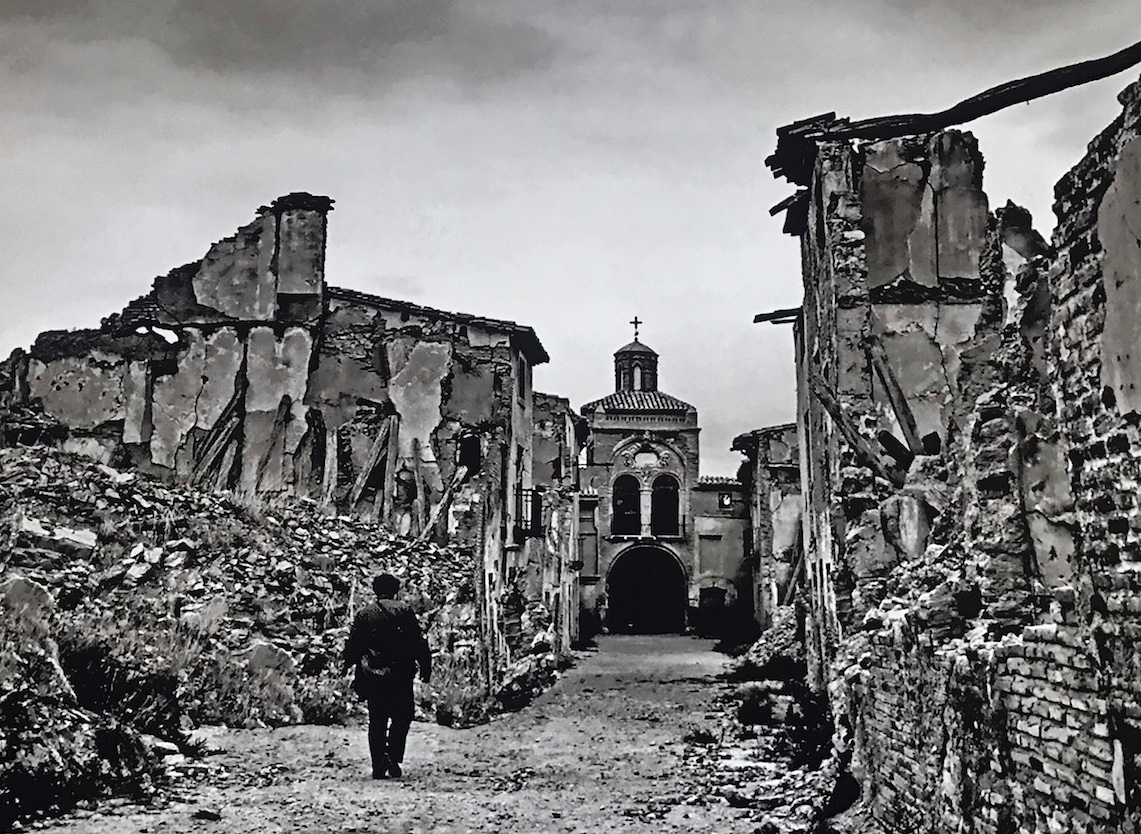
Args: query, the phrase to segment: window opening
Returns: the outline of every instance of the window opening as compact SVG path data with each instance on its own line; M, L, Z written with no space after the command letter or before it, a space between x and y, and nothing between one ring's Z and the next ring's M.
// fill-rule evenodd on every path
M611 532L617 535L637 535L641 530L640 505L640 488L637 479L630 475L623 475L618 477L614 483L612 503L613 507L612 515Z
M679 494L679 483L675 478L669 475L659 475L653 483L651 502L651 532L655 535L675 536L680 534L679 511L680 507Z

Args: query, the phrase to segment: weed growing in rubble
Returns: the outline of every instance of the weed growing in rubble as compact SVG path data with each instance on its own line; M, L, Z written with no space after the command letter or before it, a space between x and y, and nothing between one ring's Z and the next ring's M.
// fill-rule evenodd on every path
M295 703L301 711L303 722L308 724L327 725L338 725L345 724L351 716L355 697L350 690L348 678L342 674L336 676L302 677L298 681L294 691Z
M719 737L707 728L703 727L698 727L689 729L682 737L683 742L696 745L712 745L719 741Z
M236 510L243 521L260 526L266 524L266 515L270 503L263 497L246 491L236 491L225 495L225 500L232 508Z
M474 653L456 651L452 651L438 656L434 663L430 702L434 708L436 722L444 726L467 727L480 722L487 717L488 694L485 688L472 681L479 681L477 665L479 656Z

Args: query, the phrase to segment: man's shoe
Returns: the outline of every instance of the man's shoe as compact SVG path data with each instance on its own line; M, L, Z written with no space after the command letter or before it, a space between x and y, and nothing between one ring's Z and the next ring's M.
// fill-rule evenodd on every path
M373 766L372 775L372 779L383 779L387 778L389 770L389 763L386 760L377 766Z
M402 776L402 770L399 764L395 762L391 762L388 767L388 774L394 777L398 777Z

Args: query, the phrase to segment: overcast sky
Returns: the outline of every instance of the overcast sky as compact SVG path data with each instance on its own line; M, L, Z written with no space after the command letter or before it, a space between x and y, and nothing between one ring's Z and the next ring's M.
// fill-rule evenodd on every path
M734 474L739 457L727 449L736 433L793 419L794 392L790 328L751 324L754 313L800 303L798 248L766 210L792 192L762 166L779 125L830 110L855 118L941 109L997 83L1120 49L1141 38L1141 2L1129 0L490 0L0 0L0 355L31 343L40 330L90 326L147 290L154 276L198 257L278 195L299 189L334 197L326 274L330 283L448 309L516 320L535 328L553 360L536 371L536 388L569 397L576 407L613 389L612 352L631 338L630 318L643 318L642 340L661 354L661 388L699 407L705 474ZM1082 155L1085 145L1119 110L1115 94L1139 74L1137 70L976 122L992 206L1010 199L1028 206L1047 235L1053 183Z

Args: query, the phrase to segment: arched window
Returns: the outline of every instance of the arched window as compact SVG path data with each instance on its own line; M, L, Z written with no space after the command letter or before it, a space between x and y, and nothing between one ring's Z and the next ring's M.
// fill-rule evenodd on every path
M640 489L638 480L630 475L621 475L613 483L611 533L619 535L637 535L641 530L640 503Z
M633 367L633 390L638 391L642 390L643 374L640 364L635 364Z
M655 535L670 536L679 534L679 483L673 476L662 474L653 481L651 511L651 532Z

